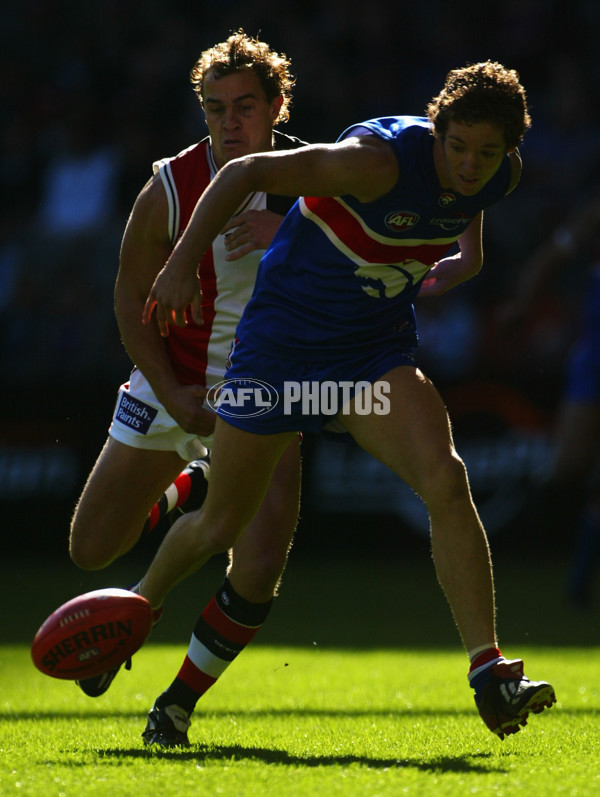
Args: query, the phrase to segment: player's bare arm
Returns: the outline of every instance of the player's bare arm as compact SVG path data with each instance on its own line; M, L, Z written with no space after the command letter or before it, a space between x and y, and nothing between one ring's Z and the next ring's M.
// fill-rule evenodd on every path
M333 196L352 195L362 202L370 202L384 195L394 186L398 178L398 163L390 146L376 136L367 135L348 138L335 144L317 144L291 151L256 154L244 159L250 183L250 191L263 190L269 193L291 196Z
M125 231L121 249L120 263L115 290L115 311L122 339L131 361L143 372L159 400L171 415L186 431L204 435L211 434L214 426L214 415L201 408L205 392L201 386L182 386L175 376L161 337L156 328L141 325L139 321L146 297L157 275L173 248L167 233L168 206L165 192L159 177L154 177L143 188L135 203Z
M117 320L124 345L131 359L144 373L158 392L168 391L170 381L175 379L169 364L160 336L139 325L139 308L143 306L146 294L172 250L172 246L167 233L168 208L166 194L158 178L154 177L144 187L137 198L126 227L121 248L119 268L115 288L115 309Z
M460 252L454 255L444 258L434 265L423 282L419 293L420 297L441 295L478 274L481 269L483 262L482 229L483 219L483 211L482 210L471 222L458 241Z
M255 191L291 196L339 196L349 194L364 202L372 201L390 191L398 179L398 163L389 145L373 136L351 138L335 144L318 144L291 151L254 154L231 161L222 168L203 194L196 207L186 230L150 291L143 313L143 322L149 324L155 306L161 335L168 335L168 324L185 325L185 309L197 299L199 290L195 273L195 264L247 195Z

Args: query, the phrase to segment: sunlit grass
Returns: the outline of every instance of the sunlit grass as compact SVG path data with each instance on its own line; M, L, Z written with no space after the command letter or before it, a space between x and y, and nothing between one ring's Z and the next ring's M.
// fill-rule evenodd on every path
M0 702L0 795L43 795L217 795L386 795L541 794L589 795L600 792L600 690L597 680L599 649L527 649L505 653L524 656L528 675L553 681L559 705L533 718L522 732L501 742L488 732L477 715L465 675L465 656L455 650L349 651L302 647L254 647L245 652L198 705L190 732L190 750L149 751L140 738L151 703L176 673L186 647L148 645L136 655L132 672L121 672L106 696L92 701L71 683L45 677L33 668L26 645L0 648L2 695Z

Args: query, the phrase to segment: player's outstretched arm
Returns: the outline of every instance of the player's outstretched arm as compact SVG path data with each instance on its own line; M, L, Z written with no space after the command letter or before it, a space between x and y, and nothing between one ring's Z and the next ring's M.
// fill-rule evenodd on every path
M291 151L254 154L231 161L222 168L200 198L184 234L164 267L158 275L148 296L143 313L143 322L148 325L155 309L160 333L166 336L169 324L185 325L185 308L198 299L198 286L195 274L196 264L246 196L255 191L292 196L338 196L349 194L364 202L372 201L390 190L398 178L398 164L390 146L374 136L349 138L339 143L313 145Z

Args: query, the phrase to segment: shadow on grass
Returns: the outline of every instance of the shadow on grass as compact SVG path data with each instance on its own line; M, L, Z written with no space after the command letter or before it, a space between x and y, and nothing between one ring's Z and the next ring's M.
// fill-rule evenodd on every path
M199 723L204 719L209 721L216 718L222 721L228 718L250 717L255 719L262 718L267 720L277 718L354 718L383 717L400 719L413 717L417 718L472 717L476 716L475 711L470 709L442 708L421 708L384 709L362 708L355 709L347 708L342 709L314 708L242 710L201 713L195 713L193 719ZM22 721L59 720L109 720L119 718L126 720L143 720L146 716L145 712L129 711L110 711L102 712L80 711L12 711L0 710L0 720ZM552 714L560 712L561 716L600 716L600 708L590 707L563 708L552 707Z
M138 749L107 749L99 752L102 757L129 758L158 758L176 761L257 761L261 763L299 767L347 766L357 764L372 769L412 768L427 772L450 772L475 773L504 772L506 768L486 766L473 760L477 758L490 758L493 754L483 753L453 757L449 756L433 757L430 761L422 759L373 758L366 756L351 755L321 756L316 755L308 756L293 755L284 750L240 746L194 745L192 747L167 750L154 748Z
M217 718L221 721L231 718L249 717L256 719L294 718L298 719L307 718L354 718L383 717L399 719L413 717L417 718L472 717L477 715L471 710L427 708L406 708L394 710L365 708L361 709L316 709L308 708L284 709L241 710L205 713L195 713L193 718L199 723L202 719L211 720ZM20 721L35 720L63 720L70 721L74 720L89 721L123 719L145 719L147 713L132 711L112 711L102 712L80 711L0 711L0 718Z

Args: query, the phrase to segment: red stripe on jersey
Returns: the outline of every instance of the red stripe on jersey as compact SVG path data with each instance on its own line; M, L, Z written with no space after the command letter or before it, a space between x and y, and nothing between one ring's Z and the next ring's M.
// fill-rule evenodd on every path
M178 380L183 384L193 384L206 385L207 351L215 315L215 301L217 294L217 285L212 248L206 252L199 266L202 292L202 326L197 326L192 320L188 309L186 316L189 324L182 328L172 325L169 329L169 335L165 340L170 361ZM170 161L170 167L178 197L179 209L179 236L184 232L199 198L211 180L210 168L207 155L207 142L201 143L184 151Z
M198 694L203 694L216 682L217 678L208 675L196 667L186 654L185 659L177 676L181 681Z
M260 627L250 627L239 624L227 617L217 604L214 597L206 607L202 616L205 622L225 639L237 644L244 645L248 643L253 639Z
M200 267L202 296L202 325L198 326L193 322L189 309L186 313L187 324L185 327L169 326L169 336L165 339L171 364L180 383L189 385L193 384L206 385L206 373L208 346L216 313L215 304L217 293L217 287L212 248L204 256Z
M450 244L449 239L443 239L443 243L424 241L416 245L409 245L401 239L389 238L390 243L383 243L375 238L375 233L364 227L360 222L339 199L331 197L303 197L307 209L329 228L336 240L332 241L340 249L336 241L340 241L344 247L350 250L358 258L369 263L398 264L408 261L417 261L426 265L430 265L438 261L447 250Z

